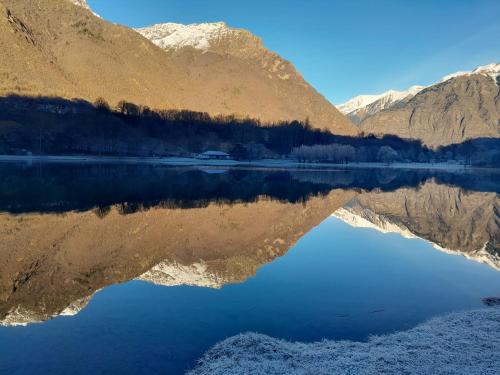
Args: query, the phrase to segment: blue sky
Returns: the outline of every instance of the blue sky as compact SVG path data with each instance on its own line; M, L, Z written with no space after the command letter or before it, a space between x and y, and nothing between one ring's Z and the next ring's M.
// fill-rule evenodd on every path
M107 20L133 27L146 26L154 23L169 22L187 23L224 21L233 27L244 28L263 38L266 46L291 61L310 83L335 104L340 103L356 95L382 92L391 88L404 89L416 84L426 85L439 80L442 76L460 70L469 70L477 66L500 61L500 0L347 0L343 1L327 0L100 0L87 0L93 10Z

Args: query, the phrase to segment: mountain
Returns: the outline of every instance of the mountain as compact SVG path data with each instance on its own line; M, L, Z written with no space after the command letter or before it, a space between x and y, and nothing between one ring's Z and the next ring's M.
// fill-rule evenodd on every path
M385 109L391 108L398 103L410 100L412 98L426 87L422 86L413 86L405 91L400 91L390 90L382 94L376 95L364 95L358 96L338 106L338 109L356 124L360 123L365 119Z
M355 134L357 131L352 124L310 86L292 64L264 47L262 40L245 30L231 28L222 22L186 25L168 23L137 29L139 33L167 52L167 54L187 68L190 76L194 78L197 86L205 90L207 96L221 95L227 110L241 112L258 118L262 110L273 114L272 118L304 118L304 114L315 124L319 124L323 128L329 128L335 123L335 132L343 134ZM276 96L284 99L280 102L276 102Z
M500 92L498 82L500 71L500 64L490 64L468 72L458 72L444 77L440 82L425 88L417 86L397 96L398 100L392 101L388 100L389 105L379 105L376 100L383 100L384 97L374 99L369 96L363 100L351 101L339 106L359 127L364 133L385 134L393 134L404 138L419 139L429 146L434 147L462 142L468 139L486 137L500 138Z
M309 118L313 127L327 129L340 134L355 134L358 130L342 114L302 78L290 63L264 48L261 40L244 30L234 30L220 24L196 27L201 44L191 45L193 34L180 32L181 26L177 26L177 48L166 50L158 47L139 33L126 27L109 23L93 14L84 0L0 0L0 78L0 96L12 93L30 96L55 96L65 98L80 98L92 101L103 96L112 106L123 100L160 109L187 109L215 114L233 114L258 118L263 121L302 120ZM217 32L218 43L213 42L214 29L230 30L225 39ZM194 28L186 26L187 31Z
M407 238L421 238L431 242L436 249L450 253L459 254L471 259L484 263L500 271L500 222L498 214L500 203L497 193L470 192L457 187L451 187L444 185L439 185L434 182L427 182L418 189L400 189L394 192L373 192L361 194L357 196L345 206L334 213L334 215L352 226L373 228L383 233L397 233Z

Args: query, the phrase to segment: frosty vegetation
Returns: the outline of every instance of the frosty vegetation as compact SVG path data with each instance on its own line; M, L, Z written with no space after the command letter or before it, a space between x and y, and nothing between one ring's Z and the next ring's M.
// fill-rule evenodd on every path
M292 150L291 157L302 162L329 162L338 163L361 162L373 162L375 161L387 163L400 161L404 160L399 153L389 146L382 146L375 149L369 149L365 147L361 147L357 149L350 145L334 143L333 144L325 145L301 146Z
M500 309L494 308L477 311L456 313L444 317L436 318L409 331L371 338L367 343L325 341L311 344L299 343L292 343L252 333L236 336L217 345L204 355L197 368L190 372L190 375L227 374L414 374L447 374L490 375L500 374Z

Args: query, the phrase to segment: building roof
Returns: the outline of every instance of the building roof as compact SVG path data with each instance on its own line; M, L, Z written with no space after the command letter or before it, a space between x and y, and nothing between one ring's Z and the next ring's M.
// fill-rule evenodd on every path
M230 155L226 153L221 151L217 151L209 150L210 151L206 151L202 153L201 154L201 155L210 156L228 156Z

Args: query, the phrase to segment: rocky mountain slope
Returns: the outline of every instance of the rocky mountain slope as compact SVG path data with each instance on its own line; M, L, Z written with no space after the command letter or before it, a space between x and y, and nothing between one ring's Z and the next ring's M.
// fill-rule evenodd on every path
M419 189L401 189L394 192L373 192L361 194L356 197L348 204L338 211L334 215L353 226L374 228L384 233L398 233L408 238L422 238L432 243L437 249L462 255L500 270L500 219L498 215L500 208L500 201L496 193L469 192L459 188L427 182Z
M500 64L490 64L476 69L470 72L459 72L446 76L437 84L424 88L417 87L403 94L410 93L405 98L393 101L387 100L388 105L384 105L385 96L379 99L370 97L361 97L365 100L353 100L339 107L355 122L359 124L360 129L366 133L383 134L393 134L405 138L420 139L427 145L433 147L463 142L468 139L484 137L500 137L500 91L498 82L500 71Z
M102 96L113 105L122 100L161 109L190 109L214 114L221 113L255 117L265 121L273 121L309 118L313 126L327 129L340 134L354 134L358 130L342 114L303 79L290 63L266 49L258 38L243 30L232 31L224 38L218 34L217 43L213 43L212 29L230 29L220 24L199 29L201 43L210 40L209 46L201 44L189 45L181 31L177 31L176 48L166 51L158 47L134 30L107 22L94 15L83 0L0 0L0 47L3 51L0 57L0 95L15 93L23 95L49 95L92 100Z
M142 35L167 52L170 56L185 65L197 86L205 90L207 96L218 94L223 95L226 109L237 108L245 108L243 113L257 116L263 110L275 113L279 119L279 112L290 114L288 118L303 118L305 112L314 124L320 124L322 128L327 128L334 122L336 133L353 134L357 131L348 120L344 117L309 85L291 63L265 48L262 40L245 30L231 28L223 22L202 24L184 25L170 23L154 25L136 30ZM277 95L285 100L278 104L274 98ZM216 86L216 93L212 90Z

